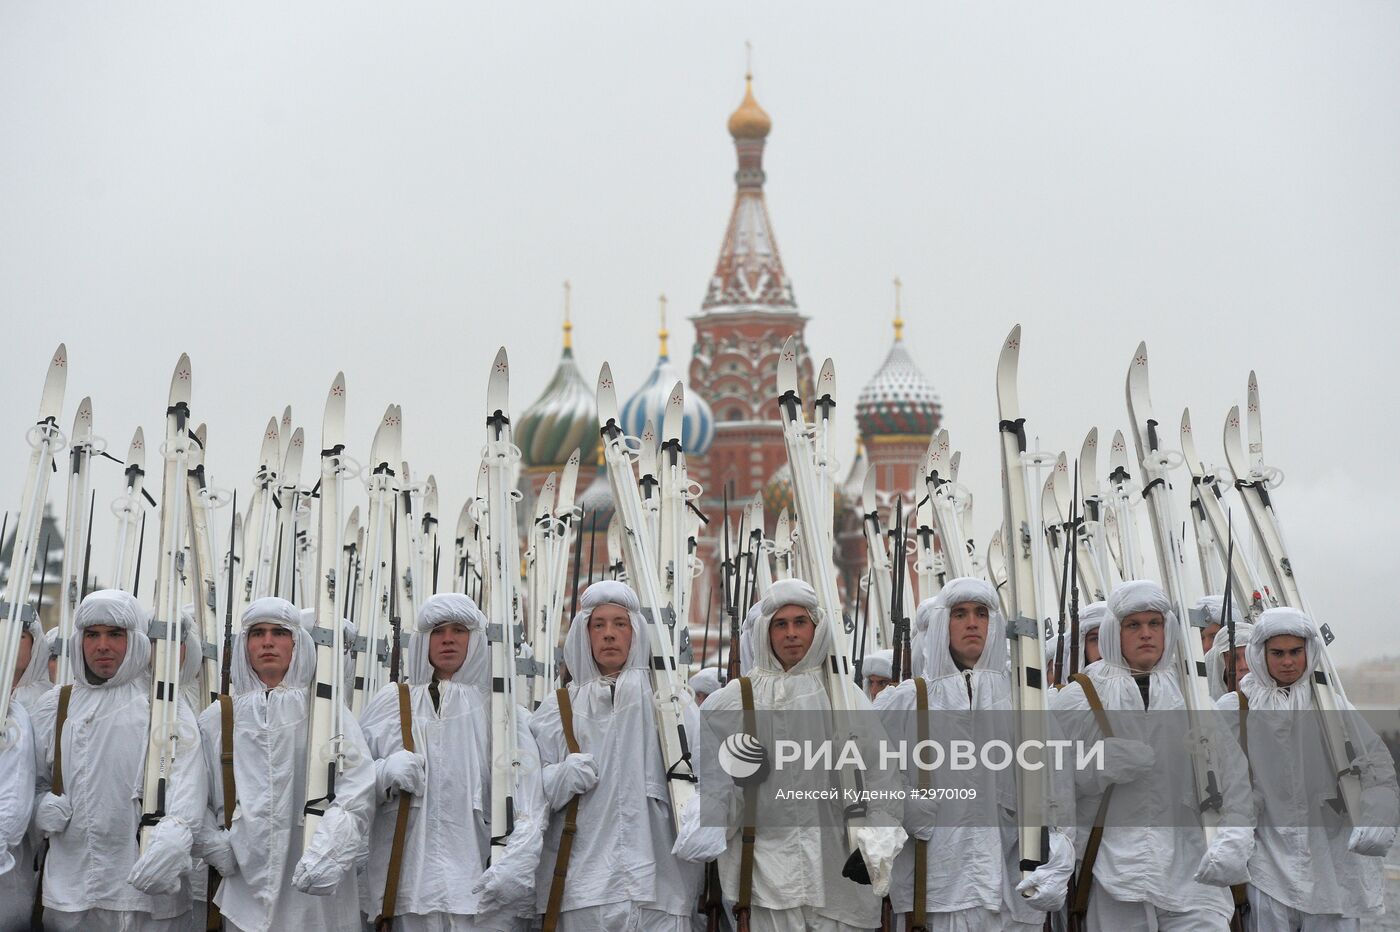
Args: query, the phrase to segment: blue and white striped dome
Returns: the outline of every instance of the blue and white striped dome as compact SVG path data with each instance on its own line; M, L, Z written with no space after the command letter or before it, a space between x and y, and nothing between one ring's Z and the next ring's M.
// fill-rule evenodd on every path
M628 435L640 436L648 419L652 421L659 435L666 406L675 383L681 380L671 364L668 355L662 354L644 385L623 404L621 412L622 427ZM687 386L685 390L685 410L682 435L682 444L686 456L704 455L713 442L715 429L714 420L710 407L701 397Z

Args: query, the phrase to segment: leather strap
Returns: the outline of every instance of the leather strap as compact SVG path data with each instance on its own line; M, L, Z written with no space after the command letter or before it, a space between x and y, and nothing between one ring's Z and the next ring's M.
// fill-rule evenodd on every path
M223 826L226 831L230 828L236 804L236 787L234 769L234 728L232 698L226 694L221 694L215 698L220 708L220 760L222 787ZM225 927L220 911L214 900L220 880L218 872L210 865L208 871L206 932L218 932Z
M51 787L51 793L56 796L64 796L64 784L62 766L62 736L72 692L72 685L64 685L60 689L55 727L53 761Z
M927 927L927 911L928 841L915 838L914 843L914 878L913 907L908 924L911 932L924 932ZM925 744L929 740L928 703L927 681L922 677L915 677L918 741ZM922 795L928 790L929 774L927 768L918 768L918 787Z
M62 735L67 716L72 690L72 685L65 685L60 688L54 735L54 757L50 792L56 796L64 796L64 784L62 772ZM36 893L31 912L32 925L36 928L42 928L43 905L42 900L44 869L47 859L48 843L46 838L36 876Z
M383 930L389 928L395 913L412 794L400 792L397 813L388 866L381 913L376 920L376 928ZM401 682L397 684L399 716L403 749L411 753L415 751L411 727L411 699L408 684Z
M1071 915L1081 918L1087 914L1088 902L1092 885L1093 869L1101 843L1107 813L1114 785L1110 784L1102 796L1086 846L1074 891L1073 901L1070 905ZM1111 725L1096 689L1088 676L1082 673L1075 673L1069 679L1080 686L1099 727L1105 738L1113 737Z
M756 830L757 786L750 784L743 788L743 825L741 831L741 852L738 896L736 900L736 911L742 909L746 918L751 908ZM743 713L744 729L749 735L758 736L751 679L740 676L739 680Z
M1247 723L1247 717L1249 710L1249 702L1245 693L1241 690L1237 690L1239 705L1239 741L1246 760L1251 787L1254 782L1252 763L1249 759ZM1236 912L1236 918L1243 926L1243 918L1248 909L1247 884L1237 884L1230 887Z
M577 817L579 806L579 795L574 795L566 805L564 821L556 857L547 906L542 927L543 932L555 932L559 919L573 841L577 833ZM556 689L556 694L567 752L571 754L581 753L573 728L571 700L566 686Z

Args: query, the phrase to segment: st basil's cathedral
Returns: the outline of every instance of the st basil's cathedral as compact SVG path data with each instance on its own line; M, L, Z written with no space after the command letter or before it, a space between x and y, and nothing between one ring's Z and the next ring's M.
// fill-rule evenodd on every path
M662 302L658 359L642 386L622 404L623 427L629 435L640 436L648 420L658 426L671 388L678 380L685 383L684 449L690 476L704 488L697 506L711 521L700 530L699 555L708 570L698 583L690 623L694 632L705 616L705 593L719 600L715 570L724 493L728 489L732 520L737 520L738 509L757 494L763 499L767 534L772 535L779 514L792 507L792 493L776 399L777 358L787 338L796 336L803 397L810 403L814 369L804 338L806 321L782 261L764 193L763 153L773 122L754 96L752 75L747 75L743 99L727 121L737 154L734 200L716 264L693 322L696 333L685 379L669 353L665 298ZM858 393L855 409L859 437L844 480L836 484L836 561L844 599L853 603L866 567L866 546L862 531L861 493L867 471L873 466L880 491L917 488L916 471L942 416L940 397L906 350L897 296L893 342L881 366ZM519 417L515 431L525 469L521 481L526 515L549 472L561 473L572 450L579 449L582 463L576 504L584 510L583 565L607 566L605 529L613 513L612 496L601 460L594 384L581 373L574 352L566 296L563 349L558 365L543 393ZM598 533L591 540L587 532L596 518Z

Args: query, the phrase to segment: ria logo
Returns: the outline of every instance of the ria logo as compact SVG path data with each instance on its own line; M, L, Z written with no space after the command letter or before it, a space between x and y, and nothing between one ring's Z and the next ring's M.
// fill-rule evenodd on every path
M756 737L744 732L738 732L731 735L722 742L718 752L718 762L722 770L731 777L741 786L762 783L768 775L770 768L766 750Z

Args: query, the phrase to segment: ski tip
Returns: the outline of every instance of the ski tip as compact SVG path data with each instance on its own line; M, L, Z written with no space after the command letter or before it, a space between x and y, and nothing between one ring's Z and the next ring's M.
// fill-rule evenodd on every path
M291 405L286 405L281 418L281 424L284 429L290 428L292 421L292 409Z
M777 386L780 397L790 392L798 393L797 365L798 357L798 349L796 337L791 335L785 342L779 356L777 374Z
M1092 426L1088 431L1082 446L1082 451L1096 451L1098 443L1098 430L1096 426ZM1081 452L1081 460L1085 457Z
M677 381L669 394L667 406L667 415L669 416L673 410L683 412L684 404L684 385L681 381Z
M343 371L337 373L332 382L329 392L329 399L345 398L346 390L346 381Z
M279 422L276 416L270 418L266 426L263 437L263 444L261 454L262 462L266 464L271 462L272 456L276 453L280 439Z
M1255 370L1250 370L1247 382L1247 391L1257 393L1258 389L1258 384Z
M1011 329L1004 341L1002 349L1003 353L1018 353L1021 341L1021 326L1018 322Z
M606 428L610 422L616 423L620 428L620 416L617 403L615 383L610 365L605 361L600 369L596 385L596 396L600 427Z
M868 514L876 511L877 505L877 496L875 467L872 465L867 468L863 481L862 494L862 508Z
M194 435L198 441L201 448L203 448L205 444L207 436L207 423L202 422L195 428Z
M646 419L640 438L643 442L643 453L650 447L654 447L656 443L656 433L654 423L651 419Z
M835 370L833 358L827 357L824 361L819 371L817 390L819 396L828 398L835 393Z
M498 411L504 413L508 412L509 364L506 348L502 345L494 357L488 383L487 399L488 415L493 415Z
M169 395L169 404L173 406L182 403L187 405L191 399L192 389L192 369L189 356L182 353L179 358L172 374Z
M566 461L566 469L571 468L576 470L579 466L581 461L581 455L579 447L575 447Z
M79 403L74 421L73 436L74 442L86 442L90 439L92 430L92 406L90 397L84 397Z
M1227 438L1233 434L1237 436L1240 428L1240 409L1238 405L1235 405L1230 408L1225 420L1225 434Z

